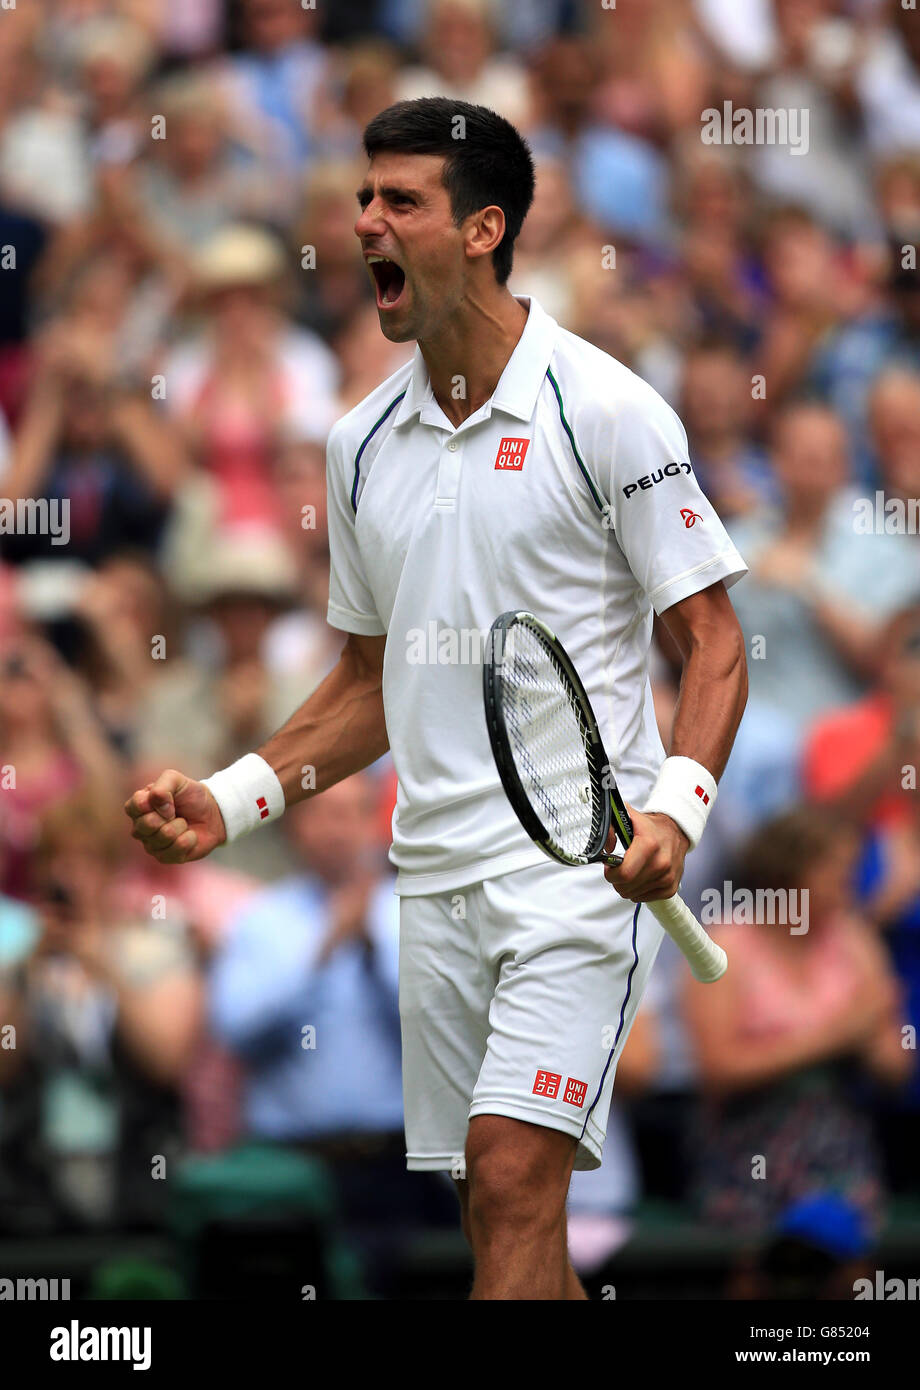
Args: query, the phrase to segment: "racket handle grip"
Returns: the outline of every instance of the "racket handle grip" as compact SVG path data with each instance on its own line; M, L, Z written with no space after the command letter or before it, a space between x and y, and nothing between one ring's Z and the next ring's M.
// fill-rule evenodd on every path
M645 903L660 924L676 943L686 958L695 979L702 982L713 982L719 979L727 970L728 960L725 952L706 932L680 897L676 895L669 899L652 901Z

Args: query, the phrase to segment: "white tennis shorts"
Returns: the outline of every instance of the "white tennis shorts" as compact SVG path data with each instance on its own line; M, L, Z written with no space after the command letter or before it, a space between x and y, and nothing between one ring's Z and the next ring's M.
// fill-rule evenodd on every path
M407 1164L411 1170L447 1170L457 1179L466 1175L463 1160L469 1119L478 1114L498 1114L569 1133L578 1141L575 1169L596 1169L600 1164L615 1071L662 938L662 930L648 909L621 899L604 878L601 864L570 868L548 861L444 893L400 898L400 998Z

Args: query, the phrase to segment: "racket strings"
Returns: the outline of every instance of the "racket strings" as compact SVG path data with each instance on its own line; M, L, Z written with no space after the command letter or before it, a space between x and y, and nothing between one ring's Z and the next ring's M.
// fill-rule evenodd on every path
M597 789L603 769L598 768L588 722L562 668L536 632L520 623L507 631L501 668L502 702L505 723L518 776L528 799L559 848L571 859L584 861L600 829L602 810Z

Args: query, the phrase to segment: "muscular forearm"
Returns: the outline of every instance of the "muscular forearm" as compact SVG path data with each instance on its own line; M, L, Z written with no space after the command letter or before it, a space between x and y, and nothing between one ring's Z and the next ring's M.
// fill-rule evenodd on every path
M718 780L725 768L747 699L747 674L743 638L732 629L691 640L686 651L669 752L673 756L689 757L702 764Z
M378 665L364 661L351 642L347 642L337 666L277 733L257 751L272 766L283 787L287 806L322 791L376 761L388 748L382 697L382 674Z
M724 770L745 705L747 682L743 635L721 582L681 601L665 611L661 618L682 656L683 669L669 752L642 813L633 807L633 840L621 865L607 865L604 875L621 895L633 901L651 901L673 896L678 890L686 852L697 843L705 828L706 816L716 794L715 782Z

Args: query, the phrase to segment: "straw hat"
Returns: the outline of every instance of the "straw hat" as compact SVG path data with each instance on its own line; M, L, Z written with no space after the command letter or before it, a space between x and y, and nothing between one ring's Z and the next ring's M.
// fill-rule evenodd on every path
M215 290L240 286L266 286L276 283L286 271L286 260L283 246L273 234L261 228L239 224L226 226L205 242L194 257L194 270L196 286L201 292L207 293Z
M216 537L201 578L201 601L208 603L222 598L242 596L258 597L283 604L294 600L297 594L296 568L282 538L268 528L252 527L223 532Z

